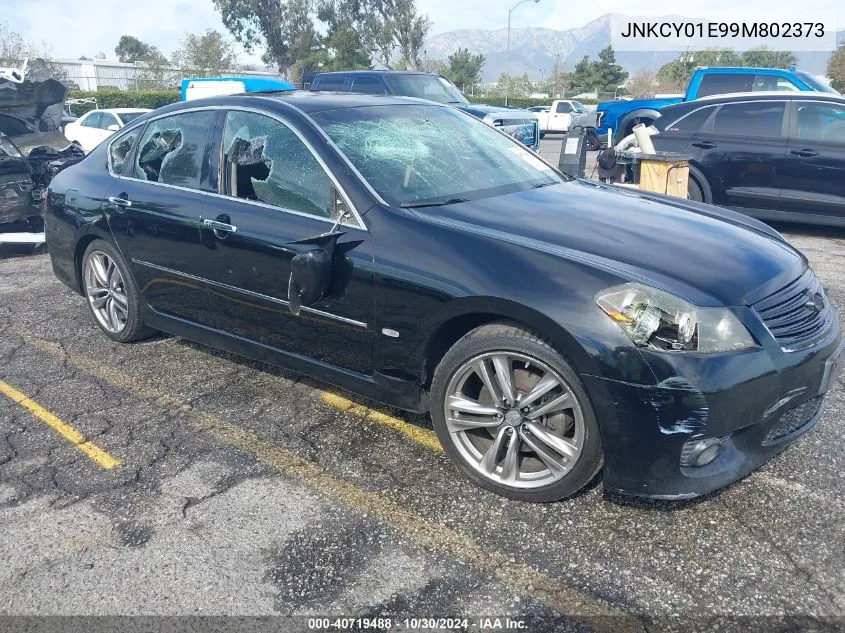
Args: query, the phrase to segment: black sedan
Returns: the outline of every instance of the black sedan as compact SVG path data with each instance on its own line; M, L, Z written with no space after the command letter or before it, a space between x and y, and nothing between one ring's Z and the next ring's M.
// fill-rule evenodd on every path
M451 107L404 98L308 93L222 97L168 106L136 121L51 182L45 220L53 269L59 278L84 297L101 330L114 341L133 342L159 330L297 370L394 406L430 413L442 445L471 480L498 493L523 500L548 501L570 495L589 483L603 467L605 488L640 495L673 498L697 496L739 478L769 459L818 420L842 350L839 319L805 258L765 224L708 205L625 191L565 177L507 135Z
M659 133L651 138L657 150L685 153L691 156L689 194L692 199L729 207L761 219L794 221L845 227L845 98L827 93L792 92L736 94L682 103L661 109L661 117L653 124Z

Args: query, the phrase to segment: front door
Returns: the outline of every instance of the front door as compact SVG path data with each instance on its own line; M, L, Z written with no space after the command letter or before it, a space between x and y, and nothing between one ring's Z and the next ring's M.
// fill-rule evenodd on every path
M689 152L706 175L712 190L714 204L742 208L774 209L778 206L781 186L780 173L783 169L786 153L787 122L785 101L749 101L722 105L702 130L692 136Z
M794 100L792 104L793 114L787 150L788 167L783 175L781 200L784 210L796 212L845 218L845 105L835 102Z
M274 118L252 112L233 110L227 114L222 141L220 190L224 197L215 197L213 211L205 218L202 234L211 301L218 329L260 345L365 374L371 372L372 330L374 323L374 279L372 245L369 234L310 147L305 144L292 127ZM331 232L341 212L350 213L338 228L345 233L336 242L348 253L335 255L330 291L319 301L294 315L287 304L292 257L314 246L300 242Z
M139 130L120 135L109 146L113 182L108 194L107 213L110 228L146 302L156 311L165 315L204 324L209 323L209 306L207 289L203 280L206 252L201 244L200 219L204 211L210 185L209 165L210 147L218 111L208 110L178 114L152 120L144 130L134 152L129 151Z

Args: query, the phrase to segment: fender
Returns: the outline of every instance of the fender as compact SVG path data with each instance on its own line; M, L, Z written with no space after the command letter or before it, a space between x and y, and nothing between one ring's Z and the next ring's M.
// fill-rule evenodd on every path
M639 118L648 118L653 121L660 117L659 111L649 108L641 108L628 113L624 116L619 123L614 133L614 144L632 132L627 127L633 127L633 120Z

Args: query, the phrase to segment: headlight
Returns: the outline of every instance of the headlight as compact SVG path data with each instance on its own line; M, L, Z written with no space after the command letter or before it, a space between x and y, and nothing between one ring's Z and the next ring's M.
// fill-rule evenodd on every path
M679 351L718 352L739 350L754 346L755 342L747 330L731 311L726 308L703 308L695 306L669 293L640 284L630 283L610 288L598 294L595 301L606 314L625 330L636 345L660 350Z

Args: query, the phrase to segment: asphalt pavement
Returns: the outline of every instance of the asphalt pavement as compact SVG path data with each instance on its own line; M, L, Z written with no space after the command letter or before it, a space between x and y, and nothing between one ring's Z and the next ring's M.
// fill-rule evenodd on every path
M845 390L842 377L834 387L819 425L756 473L725 489L694 502L648 502L611 496L597 484L571 500L541 505L509 501L480 489L462 478L440 450L427 418L389 410L299 375L225 354L175 337L160 337L130 346L113 343L98 331L83 300L52 276L48 254L0 257L0 572L0 615L336 615L395 618L391 630L421 630L403 617L469 617L462 630L482 630L481 616L529 618L530 630L688 630L708 616L731 616L741 629L781 630L779 616L801 616L806 627L824 630L845 624ZM789 226L778 228L809 257L838 309L845 307L845 233ZM16 621L0 619L0 630Z

